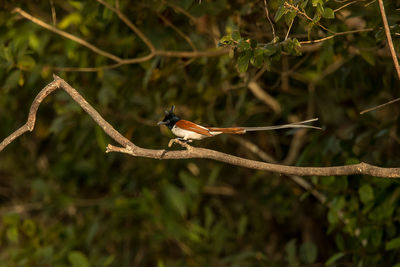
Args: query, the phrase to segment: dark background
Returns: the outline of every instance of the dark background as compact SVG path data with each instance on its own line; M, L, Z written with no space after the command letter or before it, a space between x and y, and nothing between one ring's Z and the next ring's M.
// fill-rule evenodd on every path
M331 166L365 162L384 167L400 167L399 105L395 104L360 116L362 110L399 97L399 84L388 49L377 2L351 1L300 0L287 2L298 8L298 12L279 1L266 1L278 38L275 43L263 1L215 0L109 1L148 37L157 50L207 52L201 57L156 56L140 63L107 68L115 62L77 43L52 32L12 11L16 6L37 18L121 58L134 58L148 55L149 48L115 13L97 1L4 1L0 6L0 141L25 123L31 103L38 92L57 74L78 90L97 111L121 133L141 147L165 149L172 134L165 128L156 126L173 103L178 116L204 125L221 126L259 126L279 124L319 117L324 131L309 130L303 131L285 130L251 133L239 137L219 136L192 144L251 159L271 161L300 166ZM23 135L3 150L0 157L0 263L5 266L314 266L322 266L326 263L339 266L399 266L400 229L399 188L398 181L367 176L311 177L299 178L242 168L208 160L158 160L137 158L115 153L104 154L107 143L115 144L65 92L57 91L45 99L40 107L34 132ZM395 47L399 51L399 1L385 1ZM368 29L372 30L338 36L323 42L298 46L298 42L319 39L342 31ZM230 49L230 53L212 57L209 53L218 49ZM78 68L98 68L87 73ZM265 94L263 98L253 92L257 89ZM294 18L287 40L285 36ZM249 88L253 81L258 87Z

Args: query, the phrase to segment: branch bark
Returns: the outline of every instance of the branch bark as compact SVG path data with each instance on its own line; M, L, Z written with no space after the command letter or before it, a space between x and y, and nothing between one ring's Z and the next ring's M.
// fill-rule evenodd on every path
M27 121L24 125L7 137L0 143L0 152L8 145L24 133L33 130L35 125L37 111L44 98L57 89L62 89L68 93L76 103L80 105L104 131L110 137L123 147L119 147L109 144L107 148L106 152L116 152L125 153L137 157L143 157L157 159L161 160L166 159L192 159L197 158L210 159L238 166L289 175L309 176L314 175L321 176L344 175L362 174L380 177L395 178L400 178L400 168L383 168L375 166L362 162L358 164L342 166L328 167L307 167L287 166L251 160L208 149L200 148L189 146L184 150L169 150L161 149L157 150L142 148L136 145L121 134L98 113L79 93L66 82L58 76L54 75L54 80L42 89L35 98L30 109Z

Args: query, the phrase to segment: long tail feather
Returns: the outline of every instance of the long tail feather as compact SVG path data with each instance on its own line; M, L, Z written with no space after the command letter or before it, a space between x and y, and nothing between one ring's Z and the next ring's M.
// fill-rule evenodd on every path
M288 124L272 126L258 127L239 127L242 129L246 131L263 131L280 129L289 128L309 128L322 130L322 128L314 126L306 125L304 125L304 124L316 121L318 120L318 118L314 118L309 120L298 122Z
M229 134L243 134L247 131L242 128L243 127L239 127L221 128L211 127L207 129L209 129L210 133L215 134L222 134L220 133Z

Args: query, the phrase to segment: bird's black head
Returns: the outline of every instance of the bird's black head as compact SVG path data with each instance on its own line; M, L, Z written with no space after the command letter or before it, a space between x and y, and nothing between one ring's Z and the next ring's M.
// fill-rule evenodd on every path
M166 114L163 120L163 121L158 122L157 125L166 125L170 130L174 126L176 122L180 120L180 118L175 115L173 111L174 111L174 104L169 111L165 111L165 115Z

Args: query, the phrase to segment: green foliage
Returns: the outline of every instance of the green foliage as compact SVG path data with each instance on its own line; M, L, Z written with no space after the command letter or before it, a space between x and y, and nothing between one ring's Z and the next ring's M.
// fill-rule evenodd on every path
M140 146L153 149L166 148L171 132L154 124L163 117L164 110L175 103L177 115L203 124L221 126L257 126L278 124L317 116L324 131L309 131L299 136L290 130L249 134L241 136L278 161L298 166L337 166L366 162L385 167L399 167L399 107L395 104L361 116L358 111L397 98L399 85L387 48L386 39L377 3L354 2L347 6L341 1L314 0L266 1L275 31L273 35L262 1L191 0L137 1L120 0L118 8L154 45L158 51L212 51L225 48L230 51L221 56L181 57L157 56L137 64L112 65L117 62L40 26L12 11L17 6L46 23L82 39L102 50L124 59L148 56L149 49L140 37L113 12L98 1L69 1L2 1L0 13L0 140L25 123L29 107L37 93L52 80L51 73L56 73L77 89L113 127ZM104 153L105 146L112 141L65 92L57 91L44 100L39 110L34 131L20 137L2 151L0 157L0 266L320 266L399 266L400 188L397 181L360 175L304 178L315 190L306 190L289 177L251 170L200 159L161 161ZM192 144L258 160L257 154L233 137L220 136ZM395 1L384 1L396 52L400 47L398 10ZM256 82L281 107L280 112L274 110L246 86L252 81ZM338 35L322 42L309 42L348 31L356 31L365 27L374 30ZM98 68L93 71L79 71L74 68ZM327 200L316 197L315 191L323 195ZM114 6L118 1L106 1Z

